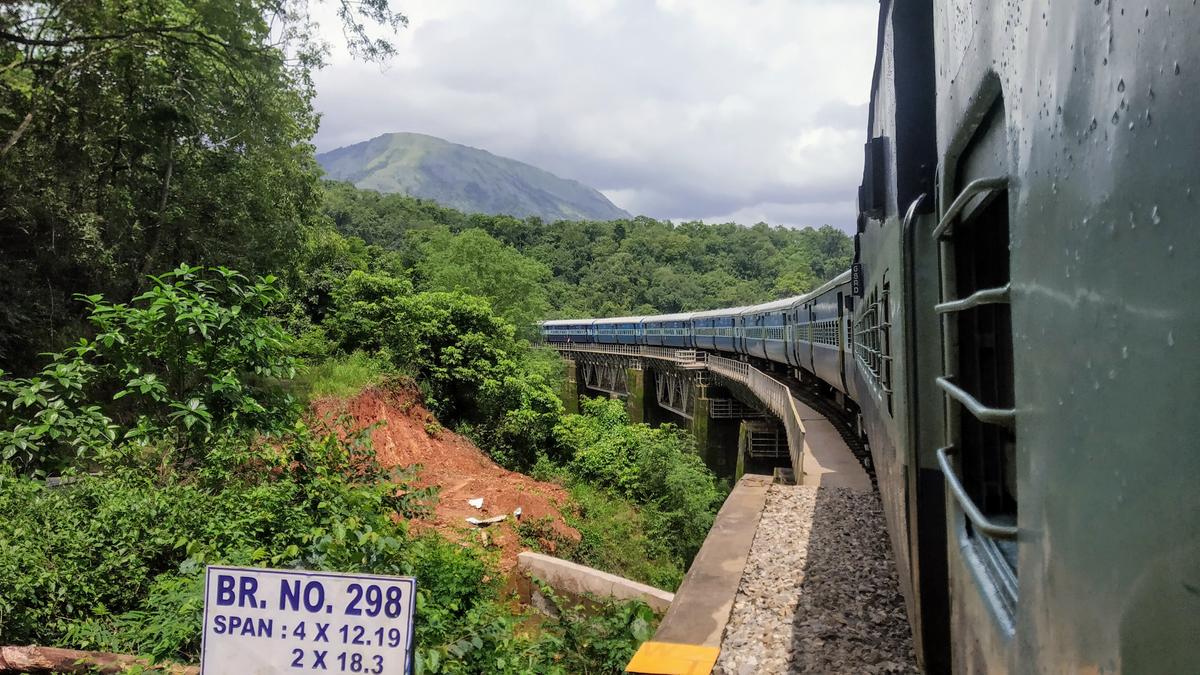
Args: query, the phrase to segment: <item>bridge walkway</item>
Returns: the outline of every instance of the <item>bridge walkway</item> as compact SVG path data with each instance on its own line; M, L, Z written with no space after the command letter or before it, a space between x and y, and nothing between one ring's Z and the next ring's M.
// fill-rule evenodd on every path
M866 492L872 489L870 478L858 460L847 445L835 424L806 404L797 400L796 405L804 430L803 476L796 482L805 486L844 488Z

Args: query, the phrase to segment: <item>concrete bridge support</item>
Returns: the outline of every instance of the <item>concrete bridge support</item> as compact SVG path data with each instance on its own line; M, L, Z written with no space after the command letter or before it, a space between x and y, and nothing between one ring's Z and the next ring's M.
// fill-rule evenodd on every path
M738 465L738 444L739 426L743 420L763 418L765 413L744 401L753 399L731 392L727 387L711 385L704 369L631 354L576 352L567 357L565 376L561 394L566 412L579 412L580 396L605 396L623 401L630 421L657 426L668 422L688 430L694 438L697 453L716 474L722 477L735 477Z
M577 379L577 365L575 361L570 359L564 359L565 368L564 379L560 392L560 396L566 413L571 414L575 414L579 412L579 387Z
M652 408L655 401L652 388L648 387L646 371L639 367L625 368L625 376L628 393L625 397L625 403L626 411L632 423L651 423L654 416Z
M712 416L715 399L709 398L706 391L703 395L697 396L694 401L695 413L688 427L695 439L697 452L708 467L721 477L734 477L737 457L738 420L716 418Z

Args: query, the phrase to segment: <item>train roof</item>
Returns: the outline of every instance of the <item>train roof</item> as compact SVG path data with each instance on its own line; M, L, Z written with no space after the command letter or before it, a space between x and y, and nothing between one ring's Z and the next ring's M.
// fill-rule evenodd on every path
M554 326L587 324L604 325L624 323L640 323L646 321L683 321L728 316L736 316L744 314L784 309L791 307L798 303L806 302L814 299L834 288L850 282L850 271L846 270L816 289L804 295L790 297L756 305L716 309L697 312L656 315L612 317L603 318L559 319L540 322L539 326Z
M644 316L625 316L623 317L617 317L599 318L594 320L594 324L598 325L605 324L630 323L639 323L648 317Z
M686 312L688 313L678 313L658 315L653 315L642 317L647 321L688 321L692 319L695 313Z
M693 319L699 319L723 316L736 315L746 308L743 306L728 308L722 308L692 313L691 318Z
M846 270L816 289L800 297L800 300L805 301L813 299L835 287L849 283L851 276L851 270Z
M746 314L787 309L802 301L803 296L793 296L757 305L748 306L743 308L740 314Z

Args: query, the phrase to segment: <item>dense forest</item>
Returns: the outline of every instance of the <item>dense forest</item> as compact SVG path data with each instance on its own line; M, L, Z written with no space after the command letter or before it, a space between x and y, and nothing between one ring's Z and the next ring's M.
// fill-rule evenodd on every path
M408 487L417 468L395 470L375 462L369 430L313 419L305 404L319 392L350 391L387 381L415 382L441 424L461 431L504 466L568 486L581 539L558 554L665 587L675 587L704 537L725 490L676 428L631 424L613 401L589 401L580 415L565 415L555 390L558 360L529 343L533 321L550 316L679 310L743 303L805 290L846 267L850 242L838 231L632 221L561 223L462 214L430 203L321 182L310 140L316 128L311 75L326 47L312 41L304 3L240 0L206 2L107 0L93 3L18 3L0 8L0 422L0 642L97 649L192 662L198 657L204 564L217 563L417 575L417 672L618 672L654 623L647 607L628 603L585 614L566 606L557 618L532 621L505 596L487 552L408 528L424 507ZM368 58L386 57L391 47L363 27L402 25L384 0L341 4L353 51Z
M700 222L671 223L644 217L606 222L568 221L545 223L538 219L463 214L428 201L355 189L346 183L326 185L324 211L341 233L389 249L403 251L406 264L415 264L435 252L459 263L475 259L475 254L501 250L475 230L537 262L522 270L522 275L546 291L529 298L540 314L553 318L688 311L749 304L807 292L849 267L853 251L851 238L833 227L795 229L758 224L749 228L731 223L711 225ZM469 234L463 241L448 236Z

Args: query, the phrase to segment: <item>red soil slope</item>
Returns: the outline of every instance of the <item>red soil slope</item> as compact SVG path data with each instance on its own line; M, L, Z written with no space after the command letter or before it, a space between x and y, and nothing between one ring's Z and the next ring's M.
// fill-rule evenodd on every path
M433 517L412 523L415 529L430 527L455 540L481 542L491 548L499 548L502 567L507 571L512 568L522 547L515 529L516 523L513 513L518 507L522 510L521 521L548 518L558 536L578 541L579 533L564 522L559 508L567 503L567 493L562 487L507 470L496 464L466 438L440 427L435 418L422 404L420 392L410 386L392 384L369 388L349 399L321 399L313 403L312 412L319 419L329 419L349 414L355 429L382 422L372 433L374 449L381 464L390 467L420 465L414 487L438 486L439 492ZM468 524L466 517L485 519L507 513L504 522L481 528ZM483 509L471 507L467 499L484 498Z

